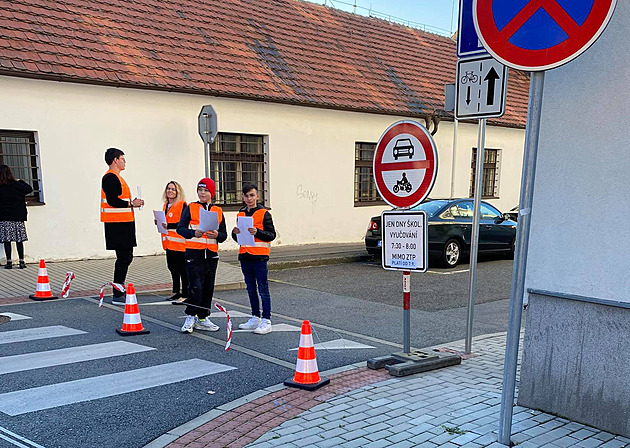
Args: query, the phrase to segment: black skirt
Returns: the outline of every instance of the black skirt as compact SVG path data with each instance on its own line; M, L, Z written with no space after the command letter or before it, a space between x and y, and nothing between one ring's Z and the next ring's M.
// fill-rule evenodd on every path
M107 250L128 249L137 246L136 239L135 222L123 222L119 223L104 223L106 247Z

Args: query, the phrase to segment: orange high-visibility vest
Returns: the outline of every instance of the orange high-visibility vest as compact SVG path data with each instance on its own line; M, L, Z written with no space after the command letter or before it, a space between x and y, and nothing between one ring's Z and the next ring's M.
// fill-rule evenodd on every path
M255 237L254 239L255 241L254 246L247 246L243 245L239 246L239 254L247 253L254 255L263 255L269 256L271 244L268 242L263 241ZM263 223L264 216L267 211L266 209L260 209L256 211L252 214L253 222L253 226L258 229L264 230ZM245 217L246 215L244 211L239 211L236 217Z
M186 239L185 244L186 249L207 249L211 251L218 252L218 243L216 239L206 237L205 232L200 238L195 237L188 239ZM189 229L198 231L200 222L200 211L202 207L201 203L194 202L189 205L190 216ZM222 219L222 210L220 207L212 205L208 211L216 212L218 216L218 222L221 223Z
M134 222L134 213L132 207L118 208L110 206L107 202L106 195L101 187L101 197L100 220L102 222L108 223L129 222ZM124 179L117 173L109 169L105 174L111 173L116 175L121 184L122 192L118 197L122 200L130 202L132 199L130 190Z
M178 234L175 229L168 229L168 234L161 234L163 249L181 252L185 251L185 238ZM163 210L166 215L166 220L167 224L179 223L183 207L187 204L183 201L179 201L171 205L167 212L167 203L164 204Z

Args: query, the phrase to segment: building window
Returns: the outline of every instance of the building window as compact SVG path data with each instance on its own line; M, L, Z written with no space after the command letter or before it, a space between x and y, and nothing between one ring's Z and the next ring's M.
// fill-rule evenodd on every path
M499 198L499 178L500 156L500 150L494 149L484 149L483 177L482 184L482 198ZM472 153L470 184L469 194L471 198L474 196L476 165L477 148L473 148Z
M357 142L355 145L355 164L354 187L354 200L355 206L385 204L377 190L373 175L373 160L376 147L376 143L363 143Z
M216 194L214 202L227 210L237 210L243 205L242 198L242 185L249 182L257 185L260 198L260 203L268 207L268 176L264 136L258 135L223 133L219 133L210 148L210 176L216 183Z
M33 187L33 192L25 197L27 205L38 204L43 202L41 186L41 174L34 132L29 132L0 130L0 164L4 164L9 166L15 178L23 180Z

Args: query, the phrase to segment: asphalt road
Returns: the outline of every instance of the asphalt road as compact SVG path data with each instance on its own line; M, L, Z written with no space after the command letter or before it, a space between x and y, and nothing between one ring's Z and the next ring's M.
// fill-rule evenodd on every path
M330 349L317 349L318 366L321 371L400 351L402 341L402 281L400 272L385 271L376 263L365 262L276 271L270 272L274 333L262 336L241 332L234 332L231 351L224 352L226 318L212 318L222 328L218 333L196 332L191 336L178 331L183 322L183 307L166 304L162 296L151 294L138 296L143 323L152 333L122 338L115 331L122 324L122 307L105 306L99 310L94 299L73 299L5 306L0 307L0 313L9 312L27 317L0 325L0 447L16 447L1 437L7 430L45 447L107 447L132 448L141 447L163 433L225 403L262 388L280 383L293 375L301 321L306 318L312 322L315 343L328 343ZM438 270L412 275L412 301L411 342L417 348L442 344L464 338L468 279L467 264L452 271ZM512 261L490 260L479 264L478 297L475 313L475 335L505 331ZM82 347L95 351L96 344L120 342L132 343L140 351L81 362L70 360L64 364L37 368L33 365L14 371L3 372L1 368L17 361L12 356L35 354L34 362L39 362L52 350ZM246 291L219 291L214 298L231 312L235 327L246 320L249 309ZM44 339L6 342L7 333L50 326L81 330L78 334L56 337L46 329ZM130 379L141 383L133 392L116 393L117 388ZM156 385L150 385L154 372L169 373ZM13 409L5 403L17 403ZM101 398L91 398L96 392Z

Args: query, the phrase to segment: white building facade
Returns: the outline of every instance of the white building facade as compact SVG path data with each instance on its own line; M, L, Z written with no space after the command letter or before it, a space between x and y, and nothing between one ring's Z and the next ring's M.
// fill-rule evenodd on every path
M203 105L210 104L217 113L219 137L252 142L249 147L260 145L258 176L263 176L265 206L270 207L278 232L277 245L362 241L370 217L386 208L385 203L358 201L372 193L364 191L366 176L359 176L365 163L360 148L372 148L388 125L406 117L188 94L0 76L0 103L13 106L0 109L0 132L32 134L40 180L39 204L30 205L27 226L29 240L25 247L28 260L54 260L110 257L104 246L103 227L99 220L100 181L107 167L102 156L108 147L120 147L126 154L127 168L122 174L134 193L139 185L147 205L136 216L138 243L135 255L161 253L161 245L153 220L152 209L161 209L161 196L168 180L178 180L183 186L189 201L196 200L195 184L204 174L204 145L199 136L197 116ZM488 126L485 147L495 153L490 164L490 202L505 212L517 204L519 191L524 129L512 127ZM477 143L476 123L458 123L456 163L453 170L453 121L441 120L435 138L439 159L438 177L430 197L450 197L454 172L454 197L466 197L470 194L472 152ZM236 206L225 208L228 229L235 224ZM222 169L211 170L211 175L231 175L224 164ZM246 170L248 159L237 162L234 171ZM221 248L236 249L235 243L229 239ZM217 154L210 153L210 163L216 160Z

